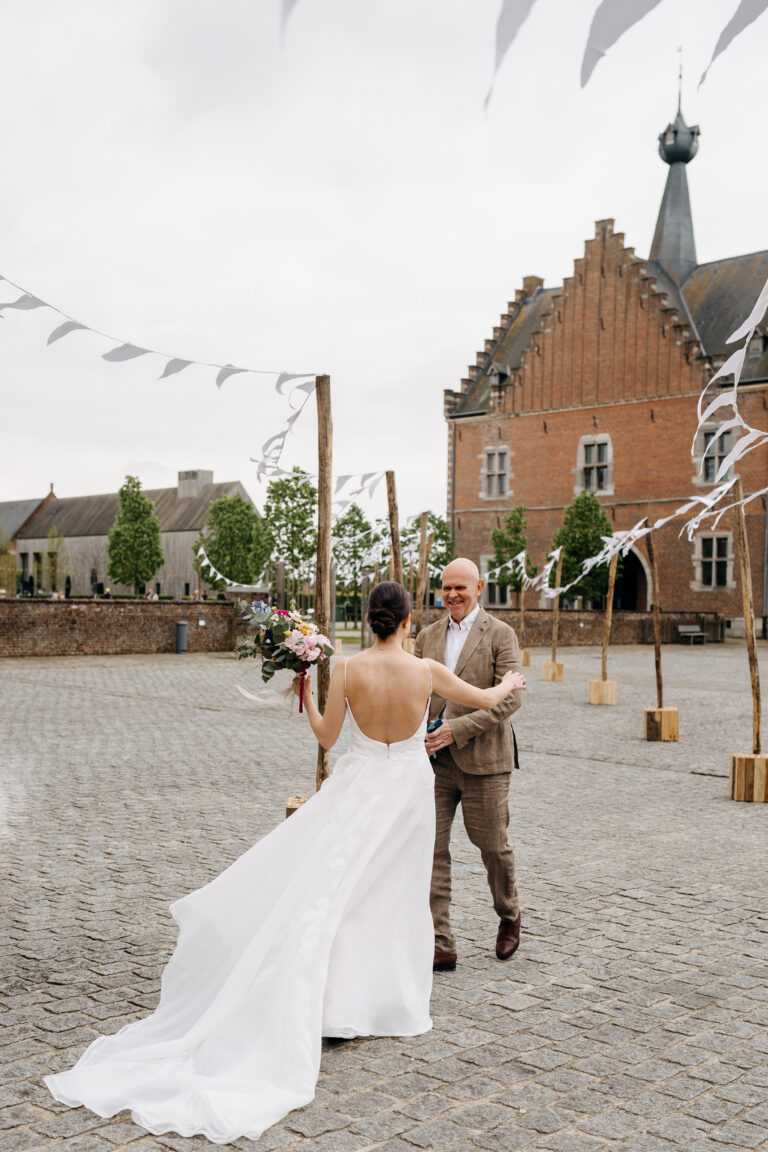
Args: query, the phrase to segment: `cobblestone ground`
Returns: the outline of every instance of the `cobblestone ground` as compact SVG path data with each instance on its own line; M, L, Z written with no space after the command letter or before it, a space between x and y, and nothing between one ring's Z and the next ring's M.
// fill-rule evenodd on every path
M609 672L620 683L617 708L588 707L586 679L600 672L596 650L565 651L566 680L557 686L539 681L543 652L535 652L529 694L518 724L523 766L512 782L512 823L523 903L523 944L512 961L502 964L492 955L496 927L479 859L461 831L455 835L457 972L437 975L433 995L434 1031L419 1038L362 1040L326 1046L316 1101L241 1149L318 1152L545 1149L560 1152L768 1149L768 903L765 877L768 806L730 803L725 778L729 752L748 750L751 730L746 654L731 644L700 649L664 648L667 702L680 707L680 744L647 746L642 740L642 708L654 702L652 650L614 649ZM0 913L0 1152L100 1152L210 1149L205 1138L149 1137L123 1113L109 1121L55 1104L41 1084L42 1075L68 1067L94 1037L116 1029L156 1005L161 970L175 943L168 903L213 876L282 818L286 796L312 788L315 750L304 721L279 709L260 712L233 690L247 672L224 655L0 660L0 850L4 863Z

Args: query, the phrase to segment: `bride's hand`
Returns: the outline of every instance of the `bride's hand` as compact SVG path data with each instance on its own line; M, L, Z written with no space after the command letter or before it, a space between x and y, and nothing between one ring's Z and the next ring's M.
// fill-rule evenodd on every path
M311 674L307 673L304 678L304 688L303 693L305 698L312 695L312 679ZM294 695L299 696L300 692L301 676L297 674L293 677L292 686Z
M505 685L508 691L515 690L525 690L527 686L527 682L522 673L508 671L503 677L501 683Z

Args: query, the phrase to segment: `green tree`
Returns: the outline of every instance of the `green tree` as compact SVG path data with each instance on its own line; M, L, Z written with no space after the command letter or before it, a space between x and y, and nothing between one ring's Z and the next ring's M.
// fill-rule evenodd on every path
M133 588L135 595L140 594L141 587L150 582L164 562L164 556L160 544L160 525L152 503L142 491L139 477L126 476L125 481L119 492L119 512L107 539L108 577L111 581Z
M49 591L59 589L59 585L63 583L69 573L69 562L65 539L54 524L47 535L46 551L43 556L42 577L42 587Z
M359 619L360 585L364 564L374 544L378 542L380 537L357 504L353 502L333 524L333 558L336 565L337 588L343 595L352 597L353 611L353 623Z
M291 581L294 598L298 595L300 583L310 578L310 560L316 551L317 535L315 523L317 504L317 490L309 479L308 474L295 465L291 476L271 482L268 487L263 516L268 531L273 542L272 557L275 562L282 562Z
M237 583L250 584L260 575L271 552L271 540L263 520L251 503L237 493L230 496L225 495L210 505L204 527L193 544L193 551L196 557L199 549L202 545L211 563L229 579ZM210 587L223 588L226 584L221 580L208 580Z
M497 566L512 560L523 551L527 550L527 519L524 506L518 506L512 508L503 520L501 527L493 530L491 534L491 541ZM522 579L518 570L508 569L498 574L494 581L497 585L509 585L516 594L522 591ZM538 568L531 561L526 551L526 575L532 579L538 572Z
M584 491L576 497L572 504L565 509L563 523L553 539L552 549L563 546L562 584L566 585L577 579L584 561L600 552L603 546L602 537L611 535L613 530L610 522L593 491ZM569 591L571 596L581 596L588 601L598 601L606 595L608 576L608 563L593 569ZM554 568L550 580L550 587L554 587Z
M19 574L11 540L0 524L0 588L4 590L6 596L13 597L16 593Z
M428 515L427 526L428 536L431 532L434 537L429 559L430 568L433 572L428 585L432 588L440 588L442 571L453 558L455 554L449 525L446 518L430 511ZM401 545L404 561L404 570L408 570L412 562L415 576L418 570L418 561L421 526L421 517L417 515L401 532Z

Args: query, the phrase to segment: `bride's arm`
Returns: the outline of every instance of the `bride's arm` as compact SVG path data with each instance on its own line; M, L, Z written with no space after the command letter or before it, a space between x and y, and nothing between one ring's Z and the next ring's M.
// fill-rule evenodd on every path
M342 665L337 664L332 673L324 715L320 713L314 701L312 693L312 682L310 674L305 678L304 706L314 733L319 743L327 750L333 747L340 734L345 717L346 709L344 694Z
M434 692L446 699L467 707L478 709L489 710L506 698L512 691L525 689L526 681L523 674L509 671L505 674L499 684L485 689L481 689L463 681L442 664L430 659L428 663L432 673L432 681Z

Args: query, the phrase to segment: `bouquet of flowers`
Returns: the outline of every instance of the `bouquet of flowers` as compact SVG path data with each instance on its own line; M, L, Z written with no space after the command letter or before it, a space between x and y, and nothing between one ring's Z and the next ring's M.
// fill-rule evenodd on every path
M262 661L262 680L267 683L276 672L283 669L291 670L300 676L299 711L303 712L303 702L305 678L311 665L321 660L329 659L334 651L329 639L319 632L317 625L299 616L293 601L289 611L273 609L264 601L240 602L240 608L248 623L248 634L238 641L236 653L238 659L254 657Z

